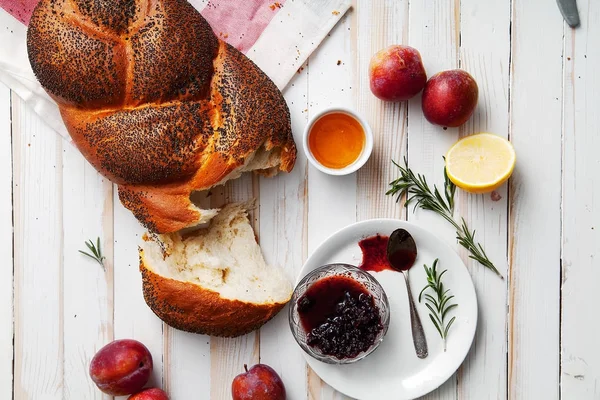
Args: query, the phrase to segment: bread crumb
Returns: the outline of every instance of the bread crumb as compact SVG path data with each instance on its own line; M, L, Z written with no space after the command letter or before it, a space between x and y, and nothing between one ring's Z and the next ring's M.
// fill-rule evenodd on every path
M279 9L283 7L283 5L282 4L278 2L275 2L269 6L272 11L273 11L277 8Z
M298 75L299 74L303 71L304 67L300 67L297 71Z
M341 60L338 60L337 63L338 66L341 65Z
M492 201L496 202L497 201L498 201L503 198L502 197L497 191L492 191L490 196Z
M332 15L335 15L336 16L340 14L340 12L336 10L334 10L333 12L332 10Z

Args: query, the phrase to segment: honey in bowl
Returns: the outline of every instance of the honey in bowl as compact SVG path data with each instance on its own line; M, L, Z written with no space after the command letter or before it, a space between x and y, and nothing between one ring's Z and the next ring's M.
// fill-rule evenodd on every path
M315 122L311 128L308 137L308 142L310 151L314 158L322 165L328 168L337 169L341 169L348 166L358 159L362 152L365 144L365 132L360 122L350 115L342 112L334 112L324 115Z

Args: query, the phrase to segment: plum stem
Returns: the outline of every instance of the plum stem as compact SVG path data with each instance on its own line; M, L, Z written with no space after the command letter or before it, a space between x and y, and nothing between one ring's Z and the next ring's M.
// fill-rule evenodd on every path
M244 368L246 373L248 372L247 364L244 364Z

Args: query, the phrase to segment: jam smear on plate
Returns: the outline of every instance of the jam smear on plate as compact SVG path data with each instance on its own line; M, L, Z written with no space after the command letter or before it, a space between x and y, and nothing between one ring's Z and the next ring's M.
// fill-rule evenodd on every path
M367 271L380 272L386 270L398 271L392 267L388 261L387 252L389 237L387 236L377 234L377 235L365 238L358 243L363 255L362 261L358 268ZM414 252L405 250L393 252L393 260L396 266L405 266L397 270L409 269L414 263L417 254Z
M365 238L358 243L362 251L363 256L361 264L358 267L363 270L367 271L380 272L384 270L394 270L388 262L387 253L387 249L389 238L390 237L377 234L377 235Z
M377 307L372 296L362 284L348 276L337 275L320 279L311 285L297 303L301 323L307 334L307 344L318 349L323 353L339 359L345 359L354 358L362 352L366 351L374 344L378 334L383 328Z

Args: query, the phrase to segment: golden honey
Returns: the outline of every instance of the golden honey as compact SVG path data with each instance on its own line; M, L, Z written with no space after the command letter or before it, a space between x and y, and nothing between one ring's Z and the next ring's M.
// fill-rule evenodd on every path
M309 133L308 142L310 151L315 159L321 164L326 167L334 169L341 169L346 167L356 161L362 152L365 144L365 132L360 122L350 115L340 112L335 112L323 116L314 123Z

